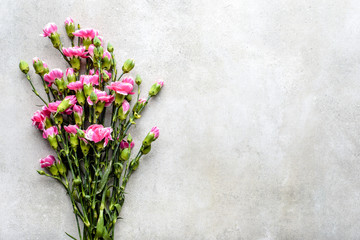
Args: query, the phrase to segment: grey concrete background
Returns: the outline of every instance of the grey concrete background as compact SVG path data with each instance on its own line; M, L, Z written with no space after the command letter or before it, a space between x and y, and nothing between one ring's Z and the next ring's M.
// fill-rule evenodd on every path
M117 239L314 239L360 239L360 122L360 3L356 0L281 0L275 1L261 0L193 1L187 0L57 1L1 0L0 17L1 74L0 133L0 239L67 239L63 231L76 235L76 227L69 200L61 187L50 179L37 175L38 160L52 152L36 129L31 126L30 118L41 103L31 92L30 87L18 69L19 59L30 61L35 55L45 60L51 68L66 66L48 40L38 36L46 22L56 22L64 39L63 20L70 15L84 27L93 27L100 30L102 36L113 44L119 62L131 57L136 59L135 73L141 74L144 80L144 91L159 77L167 82L162 92L149 106L133 133L138 143L153 125L159 125L161 134L151 153L145 157L139 169L130 182L121 220L117 227ZM36 78L36 85L40 88L40 81Z

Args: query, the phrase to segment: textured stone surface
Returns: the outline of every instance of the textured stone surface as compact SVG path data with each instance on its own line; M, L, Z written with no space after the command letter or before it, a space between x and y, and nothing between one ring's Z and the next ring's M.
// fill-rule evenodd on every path
M139 125L132 132L138 142L154 124L158 125L161 130L160 138L156 143L151 154L147 155L128 186L128 193L121 220L117 227L117 239L300 239L360 239L360 122L360 3L355 0L314 1L306 0L283 0L277 1L259 0L197 1L184 0L88 1L2 0L0 12L1 80L0 129L0 239L66 239L65 231L76 236L76 227L70 203L62 187L50 179L37 175L38 159L52 152L36 129L31 127L30 118L41 102L33 95L27 82L18 69L19 59L30 61L35 56L43 58L51 68L66 67L49 41L39 36L44 25L51 21L56 22L64 36L63 20L70 15L84 27L98 28L105 39L112 42L119 62L131 57L136 59L135 73L143 75L145 89L161 76L166 82L166 87L144 113Z

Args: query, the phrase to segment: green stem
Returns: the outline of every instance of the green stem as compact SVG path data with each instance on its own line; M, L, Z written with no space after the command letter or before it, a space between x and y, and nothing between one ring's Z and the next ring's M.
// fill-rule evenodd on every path
M29 74L26 74L27 79L32 87L32 90L36 96L38 96L47 107L48 105L48 104L39 94L35 88L32 82Z

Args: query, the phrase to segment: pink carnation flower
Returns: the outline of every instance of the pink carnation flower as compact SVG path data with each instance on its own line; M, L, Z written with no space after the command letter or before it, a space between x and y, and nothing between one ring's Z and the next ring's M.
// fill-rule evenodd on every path
M74 20L70 17L67 17L65 20L64 24L67 25L74 24Z
M57 109L59 105L62 101L58 100L59 101L49 103L48 106L45 106L41 109L43 109L43 114L47 115L45 116L50 116L51 113L56 113L57 111ZM72 112L71 108L69 108L63 112L69 116ZM76 96L75 99L76 101Z
M52 155L48 155L47 157L40 159L40 164L41 168L44 168L52 166L56 161L55 157Z
M57 69L53 69L50 73L44 75L44 79L47 83L48 81L48 86L50 87L55 81L55 79L61 79L63 77L63 73L61 69L55 68Z
M126 113L130 110L130 105L128 101L124 99L122 103L122 106L121 107L123 112Z
M53 33L57 32L57 27L55 23L48 23L43 29L43 34L39 34L41 35L39 36L48 37Z
M74 105L73 108L73 112L77 114L81 117L83 114L83 108L82 107L78 105Z
M51 126L53 127L50 127L47 129L43 131L43 138L47 139L50 136L54 136L58 135L58 130L56 126Z
M83 88L83 83L80 81L75 81L77 82L72 82L67 85L67 87L68 89L76 91L84 89Z
M131 77L126 77L120 82L127 83L128 83L132 85L133 86L134 86L135 82L133 78Z
M119 94L124 95L133 94L135 93L131 92L133 89L133 85L131 83L121 82L113 82L109 85L111 86L105 86L109 89L114 91Z
M66 72L66 76L73 75L74 75L74 69L72 68L67 68Z
M105 128L101 125L97 124L92 124L94 125L89 126L87 130L85 132L85 138L90 141L92 141L95 143L97 143L103 140L104 140L104 147L107 145L109 140L113 140L111 136L113 129L109 127Z
M164 81L162 80L158 80L157 83L158 84L162 87L163 87L164 83Z
M110 61L111 58L111 54L107 51L104 51L103 56L103 58L107 57Z
M78 30L73 33L74 36L77 36L81 38L87 38L92 39L99 34L97 30L90 28L86 28Z
M65 131L68 133L73 134L77 134L77 132L78 126L76 125L67 125L69 126L64 126Z
M104 102L105 103L105 107L108 107L115 99L116 98L112 95L106 95L108 94L104 91L99 90L95 88L94 88L93 92L97 95L98 100L95 103L95 105L98 101ZM89 95L89 98L88 96L87 101L89 105L93 105L94 104L91 100Z
M141 104L144 104L147 100L143 98L139 98L138 102Z
M99 84L98 79L99 81L99 76L97 75L81 75L80 77L80 81L84 84L88 85L92 84L93 85L97 85Z
M156 140L159 136L159 128L155 126L151 129L150 133L154 134L154 139Z
M80 46L74 46L76 47L63 48L62 50L64 55L71 58L74 57L85 57L86 53L85 51L85 47L84 46L78 47Z
M36 111L31 119L32 121L32 125L37 127L40 130L44 130L45 126L45 122L46 118L42 112L43 111L37 110L39 111Z
M123 149L128 148L129 147L129 143L125 140L122 140L120 143L120 148ZM130 145L130 146L132 150L135 144L134 143L134 141L133 143L132 141Z

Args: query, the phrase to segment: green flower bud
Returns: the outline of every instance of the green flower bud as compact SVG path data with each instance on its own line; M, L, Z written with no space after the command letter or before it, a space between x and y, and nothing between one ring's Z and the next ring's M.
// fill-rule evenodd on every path
M60 174L64 176L65 176L67 171L65 166L62 162L58 162L60 163L57 163L57 167Z
M85 84L84 86L84 90L85 98L89 97L93 91L93 87L91 83L90 85Z
M54 47L54 48L58 49L61 43L60 39L60 35L56 32L55 32L50 35L50 39Z
M120 107L125 97L125 95L120 94L116 93L115 96L115 106L119 107L119 105Z
M127 59L124 63L122 69L124 73L128 73L129 72L133 69L135 65L135 61L132 59Z
M162 87L164 83L162 80L158 80L155 84L154 83L150 89L149 94L151 96L156 96L158 94Z
M71 95L73 96L68 96L64 98L60 104L58 105L57 109L57 113L62 112L63 112L69 108L69 107L73 106L76 102L77 101L75 96Z
M35 70L36 73L39 74L43 74L45 70L43 63L40 59L36 58L34 58L33 61L33 66Z
M126 100L129 102L131 102L132 98L132 95L128 94L127 96L126 94Z
M63 79L57 79L59 78L55 79L55 84L57 87L60 93L63 93L65 89L66 84L65 83Z
M75 57L74 57L70 59L70 63L72 67L75 71L79 71L80 69L81 63L79 58Z
M90 148L90 145L85 143L84 141L80 141L80 145L82 152L84 155L85 156L87 156L89 152ZM79 129L78 132L79 134Z
M54 121L56 125L61 125L63 122L63 118L62 114L58 114L54 117Z
M129 165L130 170L134 171L138 168L139 164L139 159L135 159L131 161L130 166Z
M123 161L127 161L129 159L131 152L132 151L128 148L126 148L122 150L120 157Z
M77 131L77 136L81 138L84 138L85 136L85 135L84 131L78 128Z
M92 40L88 38L84 38L86 39L83 39L83 44L85 47L87 51L89 46L91 43L92 45Z
M113 47L109 42L107 46L107 52L108 50L111 54L114 50L114 48Z
M72 23L68 24L66 24L65 27L66 32L69 38L72 38L70 39L74 38L73 32L75 32L75 25Z
M148 154L151 150L151 145L147 145L149 146L142 146L141 149L142 154L144 155Z
M138 75L136 75L135 81L137 85L140 85L142 82L142 80L140 76Z
M70 143L71 147L75 150L73 151L76 151L78 144L79 146L79 141L77 135L73 134L70 134Z
M100 47L94 48L94 57L97 59L101 59L103 55L103 49L100 45Z
M37 170L37 172L41 175L46 175L46 173L42 170Z
M96 36L95 36L93 40L93 43L95 47L100 47L101 46L101 42L99 38Z
M84 92L81 90L77 90L75 94L77 99L77 101L82 107L85 103L85 99Z
M90 99L94 104L98 99L97 94L94 92L93 91L90 95Z
M28 63L22 60L21 60L19 64L19 67L21 71L25 74L27 74L29 70L29 66Z
M51 120L47 117L46 116L45 123L45 129L47 129L52 126Z
M55 164L47 168L53 176L55 176L59 175L59 173L58 169Z
M97 103L96 102L95 109L95 114L98 118L99 117L103 110L105 106L105 103L100 101Z
M130 133L129 133L127 138L127 142L130 143L132 142L132 137ZM130 146L130 145L129 144L129 146Z
M103 73L102 74L102 79L104 82L108 82L110 78L109 79L109 74L108 76L105 72Z
M114 164L115 174L117 177L118 178L120 178L123 170L123 164L122 164L119 162L118 162Z
M58 142L57 141L56 136L50 136L49 135L48 140L51 146L54 150L57 150L58 146Z

